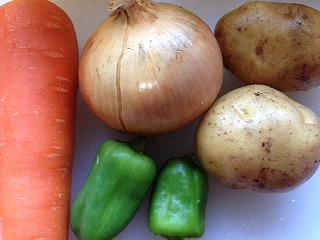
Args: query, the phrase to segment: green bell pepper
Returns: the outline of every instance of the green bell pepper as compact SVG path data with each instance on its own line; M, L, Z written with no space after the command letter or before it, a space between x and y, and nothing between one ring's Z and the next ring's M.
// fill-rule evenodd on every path
M105 141L97 153L88 176L83 186L73 204L71 210L71 227L75 234L79 240L105 240L113 238L123 231L132 219L140 207L146 196L157 173L157 167L155 162L149 157L141 152L147 141L146 137L138 137L127 143L114 140Z
M167 161L156 178L152 191L149 208L148 223L150 231L165 238L170 239L199 238L204 234L205 226L205 215L208 192L209 187L207 174L194 162L191 155L187 155L180 158L172 158Z

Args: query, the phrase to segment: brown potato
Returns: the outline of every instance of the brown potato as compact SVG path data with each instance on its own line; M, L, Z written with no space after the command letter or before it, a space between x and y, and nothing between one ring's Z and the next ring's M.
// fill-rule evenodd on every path
M202 167L219 181L229 187L238 189L245 188L261 192L284 192L294 189L308 180L316 171L319 166L320 154L320 122L318 117L314 112L291 99L281 92L267 86L259 85L249 85L230 92L219 98L203 117L196 130L195 143L196 154Z
M304 5L298 4L253 1L245 4L223 16L218 22L215 29L215 34L221 49L223 56L225 67L236 76L243 81L250 84L262 84L267 85L282 91L304 91L316 87L320 84L320 12L310 7Z

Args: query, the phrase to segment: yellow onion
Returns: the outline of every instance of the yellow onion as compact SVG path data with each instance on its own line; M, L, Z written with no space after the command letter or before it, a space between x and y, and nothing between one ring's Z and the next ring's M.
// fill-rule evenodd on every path
M184 8L169 3L156 3L150 0L115 0L109 2L110 15L98 27L88 41L81 56L79 73L80 87L83 96L88 106L104 123L121 132L145 135L154 135L166 133L180 129L191 123L204 113L212 104L216 98L222 84L223 74L223 65L220 49L212 31L199 17Z

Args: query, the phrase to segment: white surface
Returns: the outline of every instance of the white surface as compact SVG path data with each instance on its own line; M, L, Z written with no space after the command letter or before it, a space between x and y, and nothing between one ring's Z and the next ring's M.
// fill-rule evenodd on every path
M320 240L320 172L318 171L306 184L288 193L278 194L264 194L240 190L232 190L223 186L210 177L210 189L206 214L206 230L202 239L227 240L280 240L284 239L297 240ZM75 198L83 183L91 165L94 155L104 140L116 138L123 140L130 139L131 136L119 133L107 127L94 116L85 105L79 93L78 100L76 126L76 149L73 176L73 189L72 198ZM107 9L107 0L52 0L66 11L74 22L79 40L80 52L84 45L94 29L108 16ZM197 121L185 129L151 139L146 151L160 164L171 156L179 156L193 151L193 141L194 131ZM241 0L174 0L166 2L175 3L192 11L202 18L213 30L217 20L223 15L247 1ZM142 240L163 239L153 235L147 228L147 218L148 200L146 200L141 207L131 223L116 239ZM318 103L320 96L320 88L301 93L289 94L292 98L310 108L320 115L320 107ZM221 94L242 85L240 81L225 71L225 80ZM302 1L292 0L287 2L303 3L320 10L320 0L308 0ZM70 240L76 240L75 236L70 232ZM0 0L1 4L7 1Z

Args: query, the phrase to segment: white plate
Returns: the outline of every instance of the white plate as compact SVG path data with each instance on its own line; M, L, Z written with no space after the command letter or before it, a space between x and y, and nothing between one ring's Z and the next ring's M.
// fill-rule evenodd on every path
M320 240L320 234L320 172L318 171L309 181L297 189L287 193L277 194L264 194L241 190L233 190L223 186L210 177L210 189L206 214L206 230L202 240L281 240L285 239L296 240ZM116 138L123 140L130 139L131 136L119 133L106 126L91 113L84 103L80 93L78 99L76 126L76 147L73 176L73 187L72 200L76 197L87 175L96 152L104 140ZM79 38L80 52L84 45L94 29L108 16L107 7L107 0L52 0L67 12L73 21ZM197 121L188 127L177 132L156 137L149 143L148 151L160 164L171 156L179 156L193 151L193 141L194 131ZM174 3L192 11L202 18L213 30L217 21L222 15L246 2L245 0L177 0L166 1ZM146 200L141 207L131 223L127 227L116 239L142 240L163 239L154 235L147 228L147 218L148 200ZM302 93L289 94L292 98L310 108L320 115L319 101L320 97L320 89L318 88ZM240 81L225 71L225 82L221 94L242 85ZM320 10L320 0L308 0L302 1L296 0L286 1L282 2L293 2L305 4ZM76 240L75 236L70 232L70 240ZM1 4L8 1L0 0Z

